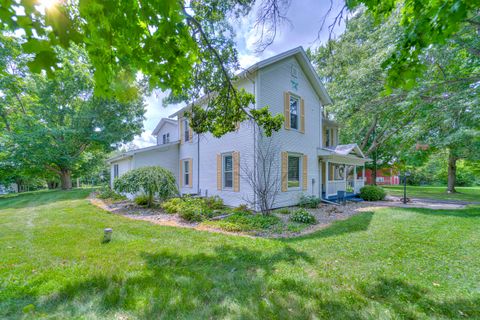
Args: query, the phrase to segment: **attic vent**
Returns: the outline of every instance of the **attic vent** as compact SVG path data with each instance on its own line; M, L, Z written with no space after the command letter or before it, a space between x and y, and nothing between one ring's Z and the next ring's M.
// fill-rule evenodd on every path
M291 76L294 78L298 78L298 70L296 66L292 65L291 68Z

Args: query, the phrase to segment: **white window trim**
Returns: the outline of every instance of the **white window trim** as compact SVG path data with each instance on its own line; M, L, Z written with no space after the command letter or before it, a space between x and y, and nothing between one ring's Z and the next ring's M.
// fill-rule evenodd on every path
M118 164L114 164L114 179L119 177L119 166Z
M287 152L287 190L290 191L297 191L302 190L302 186L303 180L302 182L303 174L302 176L303 170L303 162L302 160L303 154L299 153L291 152ZM289 168L288 164L289 160L289 157L298 157L299 159L299 186L297 187L290 187L289 184L289 179L288 174Z
M300 126L301 108L300 106L301 102L301 98L298 96L294 94L290 93L289 96L289 111L290 125L290 129L296 131L300 131ZM297 128L293 128L291 124L292 114L290 109L291 103L290 103L292 99L298 100L297 101Z
M234 165L233 160L234 162L233 156L233 152L227 152L221 154L222 165L221 168L222 190L228 191L232 191L233 189L234 181L233 183L234 175ZM225 158L226 156L230 156L232 159L232 171L231 169L232 175L232 186L230 187L226 187L225 184Z
M182 176L183 182L183 187L190 187L189 182L191 177L190 166L190 159L184 159L183 161L182 159L183 171L183 178ZM186 181L185 179L187 174L188 174L188 179L186 184L185 181Z

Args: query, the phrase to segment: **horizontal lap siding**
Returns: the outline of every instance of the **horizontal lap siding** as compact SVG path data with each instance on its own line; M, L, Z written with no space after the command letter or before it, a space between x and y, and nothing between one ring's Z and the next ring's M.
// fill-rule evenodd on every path
M305 134L292 129L286 131L283 127L280 131L275 133L271 138L280 149L278 156L280 158L282 152L293 152L306 155L308 159L307 164L307 186L306 190L301 190L280 192L276 198L276 207L295 205L298 201L302 193L311 194L318 196L320 187L317 149L320 145L321 131L321 104L319 99L302 70L296 59L292 57L260 70L257 77L258 85L257 103L259 107L267 105L274 114L284 114L285 104L284 100L285 92L289 91L298 96L304 99L305 117ZM292 65L296 66L298 73L298 91L293 88L291 82L291 69ZM315 183L312 187L312 179L315 179Z

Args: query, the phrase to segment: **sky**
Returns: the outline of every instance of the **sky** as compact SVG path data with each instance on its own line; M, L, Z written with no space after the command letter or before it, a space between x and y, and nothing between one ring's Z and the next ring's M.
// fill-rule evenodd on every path
M315 48L329 39L328 25L332 23L334 18L343 6L343 0L333 0L332 10L321 30L322 22L330 6L330 0L293 0L285 15L289 21L279 26L276 37L273 43L260 53L256 44L259 37L259 31L255 26L257 13L255 9L247 16L233 22L236 33L236 42L241 68L246 68L259 61L299 46L303 46L305 50L310 47ZM167 94L159 91L146 98L146 110L143 134L134 138L133 144L141 148L156 144L156 140L151 134L162 117L167 117L182 107L182 105L170 105L166 107L162 107L162 100ZM334 28L334 35L338 36L343 32L344 28L343 24Z

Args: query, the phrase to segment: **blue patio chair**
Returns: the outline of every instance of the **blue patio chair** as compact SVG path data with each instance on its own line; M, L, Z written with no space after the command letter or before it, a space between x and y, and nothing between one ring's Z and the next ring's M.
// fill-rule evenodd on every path
M346 202L346 192L344 191L337 191L337 202L340 203L345 204Z

